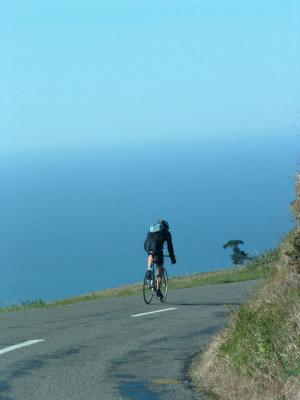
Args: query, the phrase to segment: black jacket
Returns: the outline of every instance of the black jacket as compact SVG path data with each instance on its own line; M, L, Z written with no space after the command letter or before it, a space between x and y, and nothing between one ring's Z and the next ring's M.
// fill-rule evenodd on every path
M144 244L145 251L149 252L152 251L157 254L162 254L163 252L163 248L165 243L167 243L168 252L171 258L175 258L174 250L172 242L172 238L171 233L167 230L161 230L163 231L153 233L149 232L145 241Z

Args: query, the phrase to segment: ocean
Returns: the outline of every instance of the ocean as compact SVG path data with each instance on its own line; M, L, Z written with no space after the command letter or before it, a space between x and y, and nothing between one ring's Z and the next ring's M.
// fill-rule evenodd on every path
M295 134L268 135L237 137L233 135L227 137L145 144L124 143L119 145L100 145L92 148L53 150L6 156L1 158L0 183L0 267L1 271L0 292L0 306L40 299L47 301L141 281L146 267L146 254L142 246L149 226L159 218L169 220L178 264L168 267L169 276L181 275L230 267L230 253L221 246L230 239L241 239L246 243L241 248L252 256L275 247L295 224L289 206L294 197L295 176L299 166L299 136Z

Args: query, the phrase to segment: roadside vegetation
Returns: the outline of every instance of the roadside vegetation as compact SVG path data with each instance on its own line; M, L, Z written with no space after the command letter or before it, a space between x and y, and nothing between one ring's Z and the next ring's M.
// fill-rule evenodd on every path
M278 258L279 250L271 250L260 256L255 257L246 265L229 269L224 269L210 272L200 273L183 276L174 277L169 280L169 284L170 290L193 287L202 285L226 283L249 280L264 279L273 275L274 271L273 265ZM117 297L133 295L141 293L142 289L142 283L134 284L90 293L80 296L78 296L52 302L47 302L41 299L23 302L19 304L7 307L0 308L0 312L22 311L40 308L54 307L101 299L111 297Z
M265 283L247 304L243 305L237 310L233 310L231 325L213 340L207 351L194 363L191 373L192 378L195 384L212 399L248 400L271 399L293 400L300 399L300 232L295 231L290 233L276 252L268 255L272 273L267 273Z

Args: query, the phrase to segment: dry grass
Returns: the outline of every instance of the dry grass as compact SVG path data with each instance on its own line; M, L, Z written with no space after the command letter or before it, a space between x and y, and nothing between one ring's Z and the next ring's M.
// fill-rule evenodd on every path
M266 380L260 379L260 382L239 372L231 363L229 357L220 360L219 355L222 344L226 342L230 334L230 331L225 331L214 339L209 348L197 363L193 366L191 375L194 382L201 392L205 393L209 399L254 400L272 400L277 399L278 388L270 384L264 384L264 381L268 382L268 377Z
M191 374L196 385L214 398L237 400L267 400L284 399L293 400L300 399L300 277L298 271L297 258L291 259L291 251L295 256L295 243L299 242L300 234L293 232L286 240L281 248L281 258L276 267L276 274L270 277L265 284L249 302L238 310L233 311L231 326L215 339L201 359L194 363Z

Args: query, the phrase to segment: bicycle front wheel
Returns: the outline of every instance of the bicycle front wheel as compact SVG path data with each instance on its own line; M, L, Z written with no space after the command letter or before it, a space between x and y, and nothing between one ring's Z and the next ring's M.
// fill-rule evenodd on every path
M150 280L147 279L147 271L144 278L143 287L143 297L146 304L150 304L152 300L154 294L153 279L153 271L152 274L152 279Z
M164 267L162 278L161 287L160 287L163 297L161 300L161 302L165 302L167 297L168 291L168 276L167 271Z

